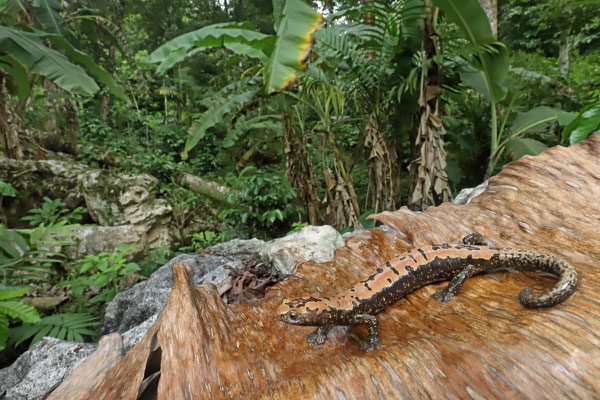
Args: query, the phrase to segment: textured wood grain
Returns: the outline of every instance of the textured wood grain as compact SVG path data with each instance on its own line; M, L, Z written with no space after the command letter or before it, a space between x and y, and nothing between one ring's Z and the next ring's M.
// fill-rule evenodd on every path
M101 382L106 375L115 367L124 354L122 336L120 333L111 333L100 338L97 350L83 361L81 364L72 371L62 384L45 397L46 400L85 400L90 399L90 394Z
M313 399L396 398L473 399L508 398L546 399L551 398L591 399L600 397L600 179L600 135L594 135L588 140L569 148L555 147L536 157L526 157L505 167L484 193L465 206L447 204L419 213L403 209L373 216L397 230L397 237L374 228L347 240L346 246L337 250L334 261L328 263L304 262L291 277L270 289L263 300L247 305L224 305L212 284L193 287L190 268L184 264L174 265L176 278L170 300L145 338L128 353L92 395L94 399L135 399L146 376L146 389L141 398L157 393L157 399L237 398ZM316 347L304 341L311 328L287 325L278 321L275 312L283 297L335 294L374 272L388 258L411 247L455 241L476 230L497 245L519 247L552 253L574 266L580 275L580 288L570 300L554 308L528 311L515 298L524 287L550 288L555 280L534 274L499 273L472 277L449 304L440 303L431 297L438 285L431 285L414 292L379 314L382 349L368 353L362 353L353 337L366 335L365 328L334 328L326 344Z

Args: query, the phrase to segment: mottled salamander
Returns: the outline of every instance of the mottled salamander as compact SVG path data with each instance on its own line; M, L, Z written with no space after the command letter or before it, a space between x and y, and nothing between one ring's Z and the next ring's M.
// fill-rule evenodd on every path
M304 297L293 299L284 299L278 310L279 319L286 323L296 325L319 326L316 330L307 336L307 341L316 345L324 344L328 332L333 326L366 324L369 332L367 340L360 342L360 348L365 351L371 351L381 346L378 334L378 321L375 315L407 294L423 286L438 281L452 279L447 286L439 289L434 298L447 303L458 291L466 279L476 274L506 268L524 271L541 271L550 273L558 277L558 281L553 288L542 294L533 294L530 289L524 289L519 295L520 302L527 308L537 308L554 306L568 299L577 289L577 274L573 267L553 256L529 250L488 246L480 234L474 233L463 238L464 244L457 245L441 244L409 251L387 262L385 268L378 268L376 273L336 296L318 298L312 297Z

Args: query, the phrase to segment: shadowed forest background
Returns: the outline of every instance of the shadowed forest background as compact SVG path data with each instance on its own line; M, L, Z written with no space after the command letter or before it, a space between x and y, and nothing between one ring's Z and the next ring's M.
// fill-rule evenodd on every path
M596 132L600 123L600 10L596 0L499 0L496 10L490 2L471 0L344 1L260 0L176 0L118 1L0 0L0 158L0 262L0 301L11 303L0 314L0 345L18 353L44 335L80 339L96 336L94 318L117 292L148 275L177 252L190 252L235 238L275 238L305 226L328 224L343 232L374 226L368 214L407 206L416 211L448 201L463 188L475 186L497 173L506 163L560 144L569 146ZM72 187L53 184L52 194L22 186L29 163L18 174L7 166L28 160L60 160L116 178L151 175L148 190L170 207L170 242L132 260L126 247L68 262L52 245L68 245L64 230L79 224L120 225L111 207L93 213L71 197ZM69 284L69 302L50 307L43 325L34 307L17 300L33 288L44 295Z

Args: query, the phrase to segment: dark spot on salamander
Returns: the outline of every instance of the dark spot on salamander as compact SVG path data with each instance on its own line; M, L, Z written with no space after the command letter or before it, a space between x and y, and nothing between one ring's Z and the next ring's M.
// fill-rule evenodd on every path
M414 271L414 269L410 266L406 266L405 268L408 273L413 273Z
M377 268L377 273L382 273L383 271L383 269L379 268Z
M493 247L491 246L487 248L491 249L489 250L497 251L501 249L500 247Z
M392 283L392 279L388 277L387 280L389 283Z
M364 285L366 289L370 291L372 290L368 284L368 283L365 282Z
M414 261L416 262L416 260L412 255L408 255L408 257L409 257Z
M427 260L427 257L424 251L420 249L418 249L419 253L422 255L425 260Z
M447 244L439 244L437 245L433 245L432 248L433 250L446 249L450 249L451 247L451 245Z

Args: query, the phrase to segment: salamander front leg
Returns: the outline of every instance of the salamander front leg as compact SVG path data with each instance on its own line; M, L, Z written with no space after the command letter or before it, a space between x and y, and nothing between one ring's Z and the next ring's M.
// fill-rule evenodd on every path
M332 327L330 326L319 326L318 328L307 336L307 342L311 343L314 345L320 345L326 342L327 338L327 334Z
M433 294L434 298L439 301L445 303L449 302L457 293L467 279L481 271L470 264L462 270L455 275L447 286L438 288L438 290Z
M359 314L352 317L351 323L357 325L363 324L368 326L368 330L369 334L366 340L360 342L360 349L367 352L381 348L381 344L378 333L378 322L377 318L373 315L367 314Z

